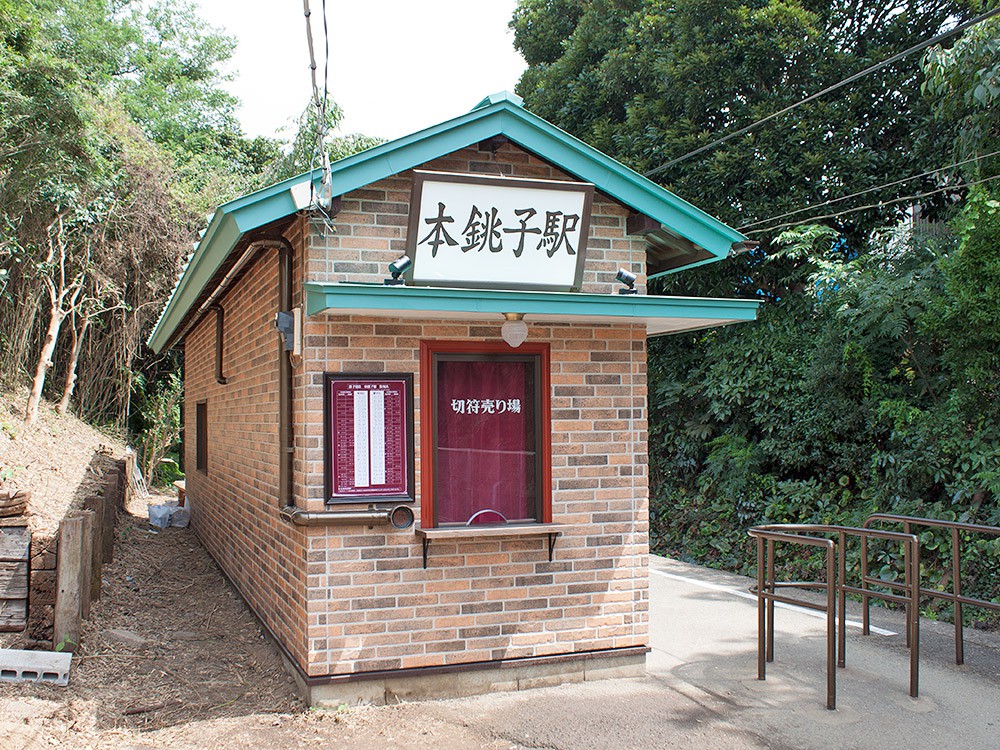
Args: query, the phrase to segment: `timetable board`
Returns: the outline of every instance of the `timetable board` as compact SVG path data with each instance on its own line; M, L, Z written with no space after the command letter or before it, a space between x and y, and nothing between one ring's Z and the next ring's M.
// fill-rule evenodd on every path
M326 379L327 459L328 501L362 501L375 498L412 498L412 381L407 377L348 376L328 375Z

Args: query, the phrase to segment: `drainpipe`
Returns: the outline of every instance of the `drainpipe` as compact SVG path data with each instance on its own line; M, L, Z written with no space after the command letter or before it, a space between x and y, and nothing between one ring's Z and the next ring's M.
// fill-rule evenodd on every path
M373 526L377 524L389 524L398 529L408 529L414 522L414 514L410 508L402 505L389 508L377 508L373 506L363 511L307 511L294 507L292 482L294 457L292 374L290 352L285 350L283 339L279 339L279 498L280 518L295 525L308 526L351 524L361 524ZM293 299L293 247L287 239L281 236L277 239L279 255L278 278L280 311L291 311Z
M293 507L293 484L294 438L292 426L292 369L289 352L285 350L283 340L279 338L277 345L279 353L279 465L278 477L279 485L278 493L279 507L284 509ZM284 237L278 238L279 248L278 284L279 288L279 310L288 311L292 310L293 287L293 249L291 243Z
M282 509L280 513L282 519L294 524L302 526L351 525L363 525L390 524L397 529L407 529L414 523L414 514L409 507L401 505L390 508L377 508L370 506L368 510L350 511L307 511L289 506Z

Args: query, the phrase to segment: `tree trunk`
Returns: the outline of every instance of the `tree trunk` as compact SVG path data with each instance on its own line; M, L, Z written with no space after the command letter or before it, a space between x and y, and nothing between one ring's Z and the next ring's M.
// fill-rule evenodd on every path
M37 420L38 410L46 375L53 363L51 359L54 353L61 325L66 314L57 304L53 303L50 309L50 319L48 328L38 360L31 391L27 404L24 424L28 427L32 426Z
M57 413L66 414L74 389L77 377L77 366L82 345L90 324L90 318L86 313L78 330L76 325L71 326L72 340L72 345L67 369L63 395L57 407Z

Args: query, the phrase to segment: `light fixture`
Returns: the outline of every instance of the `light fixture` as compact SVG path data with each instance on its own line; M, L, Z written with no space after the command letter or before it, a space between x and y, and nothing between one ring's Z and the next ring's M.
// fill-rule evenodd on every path
M392 278L383 280L385 285L405 285L405 280L399 277L406 272L412 264L411 257L404 255L388 265L388 269Z
M501 335L504 341L513 348L517 348L526 340L528 333L528 325L523 321L524 313L504 313L505 321L501 329Z
M619 289L617 293L625 295L638 293L634 286L636 281L636 275L621 267L616 274L616 280L626 286L628 288Z

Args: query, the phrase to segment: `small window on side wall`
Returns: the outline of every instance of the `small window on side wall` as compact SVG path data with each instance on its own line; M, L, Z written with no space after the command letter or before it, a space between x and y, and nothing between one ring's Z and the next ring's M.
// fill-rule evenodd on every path
M207 473L208 436L207 431L207 401L196 402L196 469L203 473Z
M424 342L422 349L422 382L429 384L430 408L421 413L422 444L431 448L422 454L422 523L424 527L551 523L551 466L549 384L549 350L546 344L527 344L515 350L503 344L460 342Z

